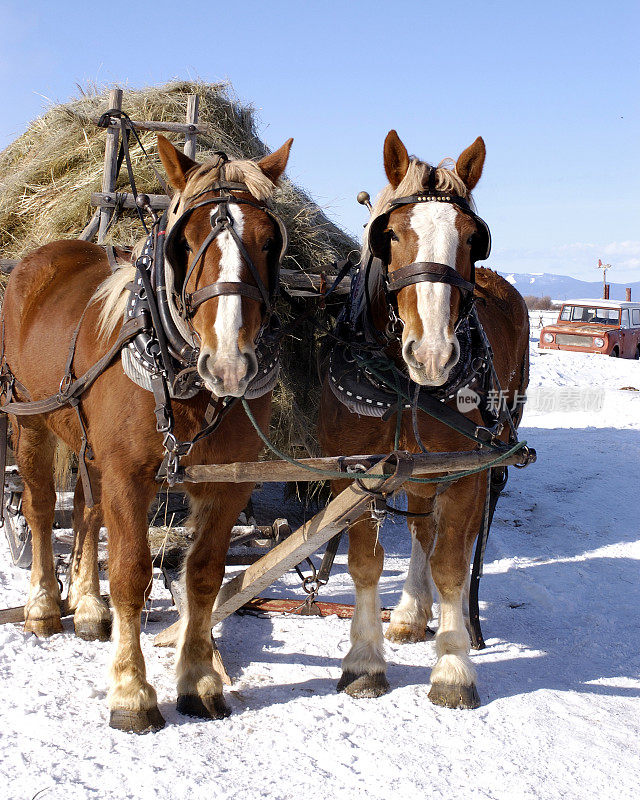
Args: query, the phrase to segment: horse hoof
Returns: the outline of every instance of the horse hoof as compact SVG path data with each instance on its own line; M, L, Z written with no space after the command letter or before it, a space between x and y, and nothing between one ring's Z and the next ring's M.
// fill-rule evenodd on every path
M184 715L204 719L222 719L230 716L231 710L225 701L223 695L210 695L202 698L198 695L187 694L183 695L179 695L177 701L177 711Z
M427 629L417 627L399 623L394 625L393 623L389 625L384 637L391 642L399 644L423 642L427 639Z
M109 724L112 728L126 732L141 734L159 731L165 726L165 721L156 705L147 711L139 711L120 709L111 710Z
M24 627L25 632L31 633L35 634L38 638L47 638L55 634L63 632L63 628L61 619L58 615L57 617L41 618L30 618L25 620Z
M74 628L76 636L84 640L91 641L109 641L112 627L111 620L87 621L74 622Z
M437 705L449 708L476 709L481 705L479 696L475 685L446 684L440 683L432 685L428 695L431 702Z
M341 677L337 685L337 692L344 692L350 696L356 698L374 698L382 696L389 691L390 687L386 677L385 673L381 672L372 674L364 674L358 675L352 672L342 672Z

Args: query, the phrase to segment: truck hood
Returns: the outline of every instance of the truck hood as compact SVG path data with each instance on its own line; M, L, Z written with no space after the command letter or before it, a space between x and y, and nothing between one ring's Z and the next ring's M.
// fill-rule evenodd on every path
M600 336L617 329L617 326L610 326L592 323L586 324L573 324L569 325L557 324L546 326L542 329L546 332L555 333L581 334L595 336Z

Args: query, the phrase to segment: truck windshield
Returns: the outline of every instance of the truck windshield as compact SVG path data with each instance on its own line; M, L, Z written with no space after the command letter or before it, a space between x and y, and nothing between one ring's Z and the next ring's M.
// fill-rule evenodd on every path
M593 323L611 325L618 325L620 321L620 311L617 309L572 305L564 305L559 318L562 321L573 321L587 323Z

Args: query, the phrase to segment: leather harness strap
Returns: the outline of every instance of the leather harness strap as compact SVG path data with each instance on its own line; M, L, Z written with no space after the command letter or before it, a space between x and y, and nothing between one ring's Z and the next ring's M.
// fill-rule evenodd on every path
M49 413L70 404L71 400L86 391L105 370L119 353L123 345L145 328L146 324L143 319L137 318L125 322L115 343L92 367L79 378L69 381L68 385L64 386L64 378L59 391L55 394L41 400L29 401L10 401L0 406L0 412L17 416L35 415Z
M206 301L214 297L229 295L242 295L258 302L262 302L263 298L258 288L249 284L242 282L224 282L218 281L194 292L186 295L186 305L192 317L199 306Z
M388 290L396 293L407 286L421 282L445 283L456 287L465 292L473 293L475 288L474 284L466 280L454 269L448 265L436 262L415 262L399 268L388 274Z
M121 350L123 345L139 333L145 326L145 321L141 318L128 320L123 326L115 343L92 367L79 378L73 379L73 363L79 331L87 310L88 305L83 312L72 336L64 374L59 390L56 394L42 400L16 401L12 400L12 387L8 392L8 401L0 406L0 478L3 488L6 469L6 456L8 444L8 415L25 416L49 413L69 405L76 410L81 431L81 446L79 454L79 471L84 491L85 505L89 508L94 507L94 498L86 460L91 460L93 456L88 440L86 427L80 406L80 397L108 367ZM0 523L4 518L4 502L0 502ZM11 382L18 385L17 381L11 374ZM25 388L19 383L19 391Z

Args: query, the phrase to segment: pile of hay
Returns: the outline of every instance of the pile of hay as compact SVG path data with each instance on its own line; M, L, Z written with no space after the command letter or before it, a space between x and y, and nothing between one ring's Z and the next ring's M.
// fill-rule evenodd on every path
M105 140L105 132L90 121L108 109L108 89L85 91L79 99L54 107L32 123L23 135L0 154L0 258L19 258L32 249L55 239L77 237L93 214L89 195L101 190ZM212 151L223 150L231 157L261 158L269 151L257 135L254 110L233 98L229 84L207 84L196 82L173 82L164 86L124 92L123 109L133 119L184 122L188 94L199 94L199 123L211 126L211 135L199 135L197 160L205 160ZM272 434L279 445L290 452L313 451L318 393L315 358L317 340L310 326L298 331L301 341L291 340L284 346L282 379L276 394ZM274 203L289 232L290 246L283 267L317 274L358 246L353 239L333 224L305 192L284 178ZM144 234L135 213L126 212L109 230L108 241L130 246ZM137 144L132 143L131 154L139 192L161 193L161 187ZM156 152L156 134L149 132L139 133L145 148L162 171ZM117 190L127 191L126 169L122 168ZM167 135L180 147L184 137ZM295 137L295 118L291 130Z

